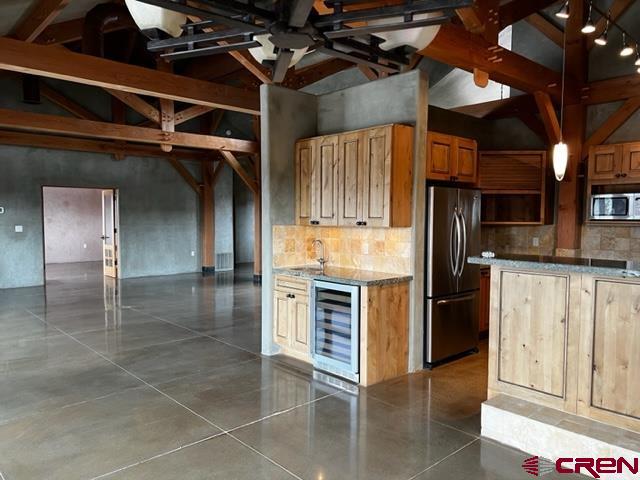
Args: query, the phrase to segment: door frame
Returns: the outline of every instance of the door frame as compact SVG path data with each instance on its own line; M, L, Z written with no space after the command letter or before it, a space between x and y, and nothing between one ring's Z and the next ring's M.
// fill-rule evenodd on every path
M119 202L120 196L118 187L109 186L101 187L92 186L49 184L41 184L40 189L40 207L42 235L42 265L43 285L46 285L46 241L44 221L44 188L88 189L101 191L106 190L112 190L114 193L114 225L115 231L114 242L116 246L116 259L118 267L117 272L117 279L121 278L120 271L121 266L120 253L121 249L120 238L119 211ZM105 261L103 257L102 262Z

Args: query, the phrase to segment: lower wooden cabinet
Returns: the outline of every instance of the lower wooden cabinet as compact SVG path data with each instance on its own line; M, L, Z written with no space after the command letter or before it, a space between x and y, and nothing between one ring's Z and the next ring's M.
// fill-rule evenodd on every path
M486 333L489 329L490 309L490 292L491 276L489 268L482 268L480 272L480 295L479 318L479 333Z
M491 276L491 316L489 356L489 396L505 394L634 431L640 432L640 290L640 280L598 276L576 273L533 271L492 267Z
M283 353L305 361L310 361L310 311L309 307L310 285L309 281L295 277L277 276L275 280L273 311L273 330L274 340L281 348Z

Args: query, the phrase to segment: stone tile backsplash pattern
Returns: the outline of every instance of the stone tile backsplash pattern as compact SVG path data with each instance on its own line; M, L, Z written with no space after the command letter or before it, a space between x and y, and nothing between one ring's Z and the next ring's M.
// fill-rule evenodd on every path
M326 253L329 259L328 266L360 269L390 273L411 274L411 228L355 228L279 225L273 227L273 267L305 265L316 263L316 255L312 245L313 239L321 239L325 245Z
M544 226L482 227L481 231L482 241L482 249L502 253L544 255L553 255L555 248L555 225L546 225ZM533 239L537 237L540 245L533 247Z
M640 261L640 227L583 226L582 235L582 255L587 257L626 260Z

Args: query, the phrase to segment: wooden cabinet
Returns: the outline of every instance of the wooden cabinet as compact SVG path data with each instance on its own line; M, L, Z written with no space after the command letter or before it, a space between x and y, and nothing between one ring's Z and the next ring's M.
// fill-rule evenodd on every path
M482 193L482 203L481 220L484 225L541 225L553 221L553 205L552 190L547 188L548 177L547 168L547 151L484 151L479 153L479 176L478 185Z
M433 180L454 181L458 182L475 183L477 180L477 144L475 140L434 132L428 132L427 137L427 157L426 178Z
M490 287L491 279L490 268L481 268L480 273L480 294L479 317L479 332L482 333L489 331L490 305Z
M298 224L352 226L391 227L407 227L411 225L411 204L413 184L413 128L401 125L388 125L334 135L301 140L296 145L296 208Z
M589 182L592 184L606 185L617 184L640 183L640 142L635 142L631 143L603 145L591 146L589 154Z
M310 312L309 305L310 283L306 280L294 277L276 276L275 280L273 310L273 328L274 342L280 346L283 353L305 361L310 361Z

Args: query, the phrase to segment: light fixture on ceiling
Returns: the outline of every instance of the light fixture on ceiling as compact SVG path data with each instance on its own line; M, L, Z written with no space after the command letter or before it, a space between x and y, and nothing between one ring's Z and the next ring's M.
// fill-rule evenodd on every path
M378 46L383 50L387 51L404 46L408 46L420 50L427 47L433 40L440 30L440 24L380 32L375 35L385 40ZM432 12L430 13L414 14L411 21L426 21L429 19L442 18L443 12ZM375 20L369 20L366 24L376 26L403 22L403 17L392 17L390 18Z
M596 31L596 27L592 19L592 5L590 2L588 19L584 26L582 27L581 32L585 34L590 34Z
M595 44L600 45L598 46L603 46L607 45L608 35L609 24L609 20L607 19L605 30L594 40Z
M126 5L133 19L141 31L151 37L155 36L151 32L158 30L162 31L173 37L179 37L182 33L182 25L187 24L187 16L177 12L152 5L135 0L125 0Z
M269 40L270 34L263 34L259 35L255 35L254 40L258 42L262 46L248 49L249 53L253 56L256 61L261 64L266 60L275 62L277 58L277 47ZM307 52L308 48L307 47L299 49L292 49L293 55L289 64L289 68L298 63Z
M563 47L562 70L561 100L560 111L560 135L559 142L553 146L553 165L555 177L557 181L562 181L565 176L568 164L568 148L567 144L563 142L564 101L565 79L566 47L566 28L563 37Z
M632 48L630 43L626 40L626 34L627 33L623 32L623 39L622 44L623 44L622 48L619 53L620 56L625 57L632 55L634 53L634 49Z
M570 15L569 5L569 1L568 0L563 3L563 4L561 8L555 13L556 17L564 19L568 19Z
M634 61L635 66L640 67L640 51L638 45L636 45L636 58L635 63Z

